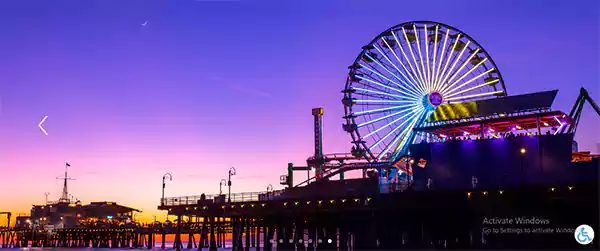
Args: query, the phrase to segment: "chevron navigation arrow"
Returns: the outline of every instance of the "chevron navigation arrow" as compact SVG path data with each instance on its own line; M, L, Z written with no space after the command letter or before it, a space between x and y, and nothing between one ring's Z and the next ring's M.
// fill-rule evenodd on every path
M48 117L49 116L45 116L38 125L38 126L45 135L47 136L48 134L42 126L42 125L44 122Z

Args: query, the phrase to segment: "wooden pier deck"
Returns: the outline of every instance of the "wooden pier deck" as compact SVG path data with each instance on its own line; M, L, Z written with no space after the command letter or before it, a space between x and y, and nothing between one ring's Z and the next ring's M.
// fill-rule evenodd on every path
M315 189L303 188L307 193L288 191L277 191L275 196L268 196L264 193L250 194L233 194L230 202L216 196L194 196L166 198L158 208L178 217L204 217L213 225L214 219L223 217L231 219L233 250L247 250L255 241L264 240L264 250L296 250L337 249L342 250L381 249L389 250L425 248L448 249L537 248L580 248L573 238L573 234L533 235L527 236L486 234L486 229L511 226L486 225L484 219L503 217L530 217L548 220L548 224L512 227L567 229L573 230L582 223L598 228L598 184L594 182L562 186L545 186L517 187L498 190L425 191L421 192L409 191L386 194L379 194L370 189L333 196L317 184Z

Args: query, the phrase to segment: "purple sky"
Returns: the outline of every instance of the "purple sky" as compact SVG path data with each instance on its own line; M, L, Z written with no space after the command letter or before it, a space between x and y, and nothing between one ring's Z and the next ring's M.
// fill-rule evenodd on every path
M348 69L363 45L390 26L413 19L438 21L461 29L483 45L498 65L510 95L560 88L554 108L568 113L582 85L599 101L599 2L594 0L584 1L389 1L293 1L95 0L50 1L5 0L0 2L0 168L4 178L0 185L0 197L0 211L26 212L32 203L43 203L45 191L55 198L60 195L60 182L53 179L62 173L64 160L72 163L72 194L85 201L112 200L143 209L147 218L155 214L160 195L161 175L170 171L175 178L165 192L171 196L218 192L218 184L232 164L238 171L233 188L234 192L262 190L271 182L276 188L288 162L303 164L312 151L312 107L324 107L325 152L346 152L350 147L348 135L341 129L343 110L340 100ZM598 117L586 106L577 135L581 150L595 150L600 138ZM44 116L49 116L44 125L49 135L45 136L36 126Z

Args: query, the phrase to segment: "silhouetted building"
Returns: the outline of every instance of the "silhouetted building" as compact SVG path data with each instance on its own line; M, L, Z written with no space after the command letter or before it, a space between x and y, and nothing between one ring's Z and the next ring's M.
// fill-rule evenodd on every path
M134 212L140 212L139 210L117 204L113 202L93 202L87 205L83 205L79 203L58 202L46 205L34 205L31 210L31 216L30 220L33 225L37 227L47 228L51 229L56 228L63 228L74 227L80 225L117 224L123 224L132 222Z
M18 228L29 228L31 225L31 221L29 216L17 216L16 219L15 227Z

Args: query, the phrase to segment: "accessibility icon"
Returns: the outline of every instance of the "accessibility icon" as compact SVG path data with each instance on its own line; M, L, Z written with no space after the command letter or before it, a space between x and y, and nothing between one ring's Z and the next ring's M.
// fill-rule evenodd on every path
M582 245L587 245L591 243L593 241L594 237L594 232L593 228L588 225L583 224L578 227L574 233L574 236L577 242Z

